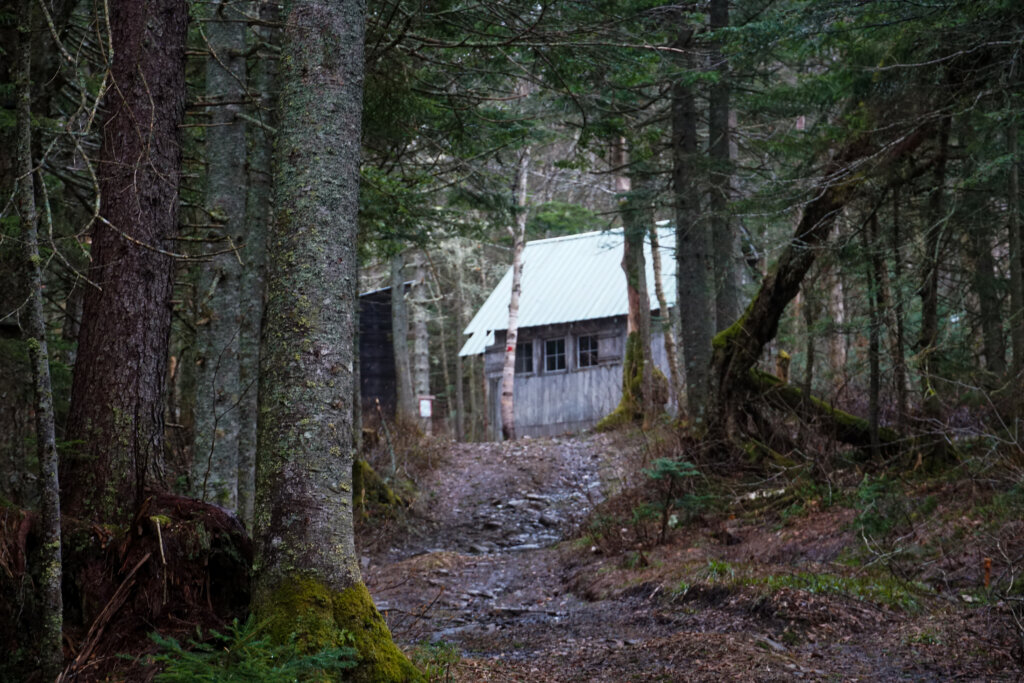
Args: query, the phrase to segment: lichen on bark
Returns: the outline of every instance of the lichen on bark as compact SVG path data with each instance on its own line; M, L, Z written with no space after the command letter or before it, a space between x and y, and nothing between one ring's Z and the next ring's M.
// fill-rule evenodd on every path
M363 660L353 679L371 681L421 679L397 649L361 581L353 539L352 496L354 337L356 315L357 225L365 4L359 0L337 0L328 3L298 0L287 6L282 51L275 184L276 219L269 240L265 326L262 341L254 535L256 550L252 608L258 620L271 620L272 635L280 642L295 634L306 650L335 646L346 631L352 634Z

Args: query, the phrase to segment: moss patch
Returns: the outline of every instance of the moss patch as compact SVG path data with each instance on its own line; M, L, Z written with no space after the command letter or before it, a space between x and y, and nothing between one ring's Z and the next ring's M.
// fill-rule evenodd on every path
M369 510L383 508L384 513L404 505L404 501L389 487L367 461L360 459L353 460L352 481L353 500L356 509L368 514Z
M385 622L375 607L365 586L360 582L342 591L334 591L313 578L296 578L283 583L256 605L256 612L260 619L269 621L268 629L274 642L285 642L294 637L301 651L310 652L347 645L355 648L359 655L359 665L345 679L361 683L410 682L426 681L424 677L395 645Z

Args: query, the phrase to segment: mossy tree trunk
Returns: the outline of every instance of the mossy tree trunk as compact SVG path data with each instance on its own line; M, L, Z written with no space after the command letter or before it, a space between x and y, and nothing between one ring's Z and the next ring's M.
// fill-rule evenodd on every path
M43 301L42 261L39 255L37 217L34 194L31 121L31 36L29 22L32 15L30 0L19 0L19 16L15 79L17 107L16 113L17 201L25 257L24 262L29 294L26 330L33 375L36 448L39 461L40 522L43 540L40 558L42 566L37 574L41 580L38 590L43 607L37 644L40 672L44 680L54 680L61 672L63 661L62 642L63 608L61 587L62 575L61 535L58 467L54 419L54 411Z
M207 6L204 26L209 54L206 60L206 97L209 125L204 129L206 154L206 207L212 227L205 232L204 259L200 266L198 289L199 310L196 337L199 363L195 397L193 484L196 497L237 511L238 489L241 382L240 363L242 272L241 251L235 251L243 240L246 200L246 125L240 117L246 92L246 22L238 2L218 0Z
M757 294L737 321L715 336L713 343L712 390L709 430L716 438L729 439L735 438L742 406L748 394L751 370L756 365L764 347L776 334L780 319L787 305L796 295L822 244L826 242L837 214L853 195L858 183L863 181L864 176L848 177L849 164L865 156L863 141L855 141L835 154L825 170L823 184L814 199L804 206L790 242L781 254L774 270L765 277Z
M171 296L174 260L171 252L178 225L179 184L181 172L180 128L185 105L185 42L188 6L181 0L114 0L110 1L111 41L114 46L98 170L102 216L93 229L89 279L99 286L86 288L66 437L78 445L61 461L62 502L65 514L85 516L108 523L129 523L141 501L147 474L163 456L164 394L171 320Z
M352 526L353 372L357 274L356 228L357 224L365 6L361 0L295 1L285 7L278 136L275 151L275 219L270 238L265 325L263 340L256 506L254 529L256 552L252 608L258 620L269 620L273 636L281 641L295 634L301 647L311 650L343 644L349 632L362 660L353 678L368 681L420 680L421 676L395 646L360 577Z

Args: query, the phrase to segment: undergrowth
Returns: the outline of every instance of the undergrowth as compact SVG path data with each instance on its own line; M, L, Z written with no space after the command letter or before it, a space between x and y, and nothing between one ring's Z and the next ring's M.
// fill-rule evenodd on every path
M345 671L357 666L357 651L350 646L327 649L314 653L302 653L294 640L278 645L272 644L264 628L250 616L242 625L236 618L224 633L211 629L207 637L197 630L197 637L184 646L175 639L154 633L149 636L163 651L153 656L153 662L164 667L154 680L163 683L292 683L296 681L314 681L335 680L343 676Z

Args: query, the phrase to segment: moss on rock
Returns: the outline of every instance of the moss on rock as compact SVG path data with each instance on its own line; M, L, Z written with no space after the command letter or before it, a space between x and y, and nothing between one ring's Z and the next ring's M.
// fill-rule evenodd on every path
M356 458L353 462L352 475L352 489L354 508L367 516L371 509L379 511L388 516L398 508L405 505L405 501L389 486L385 482L367 461Z
M367 589L361 582L341 591L334 591L316 579L304 577L292 579L280 585L256 606L256 614L268 624L267 628L274 642L286 642L293 637L301 652L314 652L327 648L349 646L358 650L359 666L346 674L345 679L359 683L408 683L426 681L425 677L394 644L386 624L374 605Z

